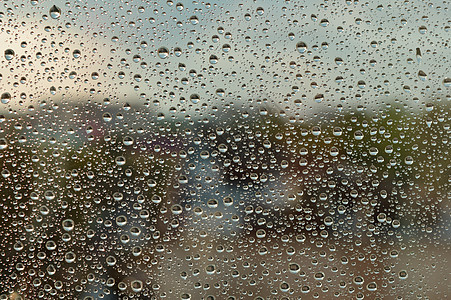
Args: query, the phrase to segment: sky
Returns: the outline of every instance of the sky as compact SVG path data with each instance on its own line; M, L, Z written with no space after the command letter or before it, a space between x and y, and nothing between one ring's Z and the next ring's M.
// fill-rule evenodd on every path
M41 1L7 1L2 4L2 53L11 48L15 54L11 61L2 57L0 86L2 91L10 93L13 100L0 107L0 111L16 110L26 111L27 107L41 102L68 103L102 100L107 97L117 104L130 103L139 105L147 102L158 103L156 110L165 112L173 106L193 111L200 105L207 104L209 109L216 105L231 102L244 107L264 103L269 106L288 110L288 114L308 114L321 110L335 110L338 104L350 109L360 106L371 109L387 101L398 99L409 107L418 108L435 99L449 97L444 82L449 77L449 66L446 62L449 55L449 23L442 21L449 13L445 4L439 1L431 2L386 1L371 3L343 1L338 2L260 1L213 1L208 4L196 1L165 2L117 1ZM49 10L54 5L61 9L61 16L55 20L49 15ZM162 59L156 53L163 47L169 51L169 57ZM307 46L305 53L300 53L295 45L301 42ZM190 101L191 95L198 95L200 99L196 104ZM225 93L218 95L217 89L222 89Z

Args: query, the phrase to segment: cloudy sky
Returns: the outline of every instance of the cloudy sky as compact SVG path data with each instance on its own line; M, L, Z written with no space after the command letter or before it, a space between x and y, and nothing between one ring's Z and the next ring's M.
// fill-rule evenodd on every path
M103 1L41 1L32 2L5 2L2 11L2 52L12 49L15 56L9 61L2 55L0 90L11 94L11 101L0 108L3 112L11 108L22 110L41 101L62 103L71 102L98 101L107 97L118 103L160 103L155 109L163 111L175 106L192 110L205 103L210 107L223 101L247 105L263 100L280 109L291 108L288 113L306 114L319 110L335 109L338 104L351 108L359 106L370 107L396 98L410 106L422 106L424 101L446 96L444 81L449 75L449 67L445 60L449 52L449 25L443 22L443 17L448 14L447 7L436 0L435 4L385 1L372 3L331 2L263 1L216 1L209 4L193 1L170 2L158 1L142 6L140 1L119 2ZM53 19L49 12L54 4L61 10L61 17ZM162 59L158 55L158 49L168 50L168 56ZM302 41L306 46L305 50L296 48Z

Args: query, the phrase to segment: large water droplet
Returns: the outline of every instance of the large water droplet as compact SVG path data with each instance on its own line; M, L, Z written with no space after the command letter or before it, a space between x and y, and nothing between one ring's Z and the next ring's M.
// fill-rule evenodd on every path
M54 5L50 8L49 12L51 17L51 18L56 19L60 18L61 14L61 9L58 7Z
M12 60L13 59L15 54L14 50L10 49L6 49L8 50L5 50L4 54L6 59L8 60Z
M5 138L0 138L0 150L3 150L7 148L8 146L8 144Z
M164 59L168 57L169 57L169 50L165 47L160 47L157 52L159 57L162 59Z
M11 97L10 93L6 92L2 94L1 97L1 103L6 104L10 102L11 98Z
M307 45L303 42L298 42L296 46L296 48L298 51L298 52L302 54L303 53L307 50Z

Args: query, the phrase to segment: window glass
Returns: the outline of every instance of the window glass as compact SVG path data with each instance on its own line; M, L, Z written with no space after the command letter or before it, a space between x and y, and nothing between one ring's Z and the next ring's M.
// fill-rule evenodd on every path
M5 0L0 3L0 237L0 299L416 299L445 299L449 296L450 196L449 142L450 80L449 2L443 1L363 1L225 0L221 1L61 0Z

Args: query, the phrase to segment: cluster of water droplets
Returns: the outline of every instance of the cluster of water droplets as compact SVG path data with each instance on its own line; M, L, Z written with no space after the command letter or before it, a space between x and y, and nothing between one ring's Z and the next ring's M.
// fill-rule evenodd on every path
M0 186L1 200L0 299L377 299L446 298L449 227L449 106L451 81L447 66L449 26L443 21L449 10L444 3L416 3L409 1L382 4L357 1L330 2L274 1L213 2L191 1L30 1L3 2L0 18L3 45L0 70Z

